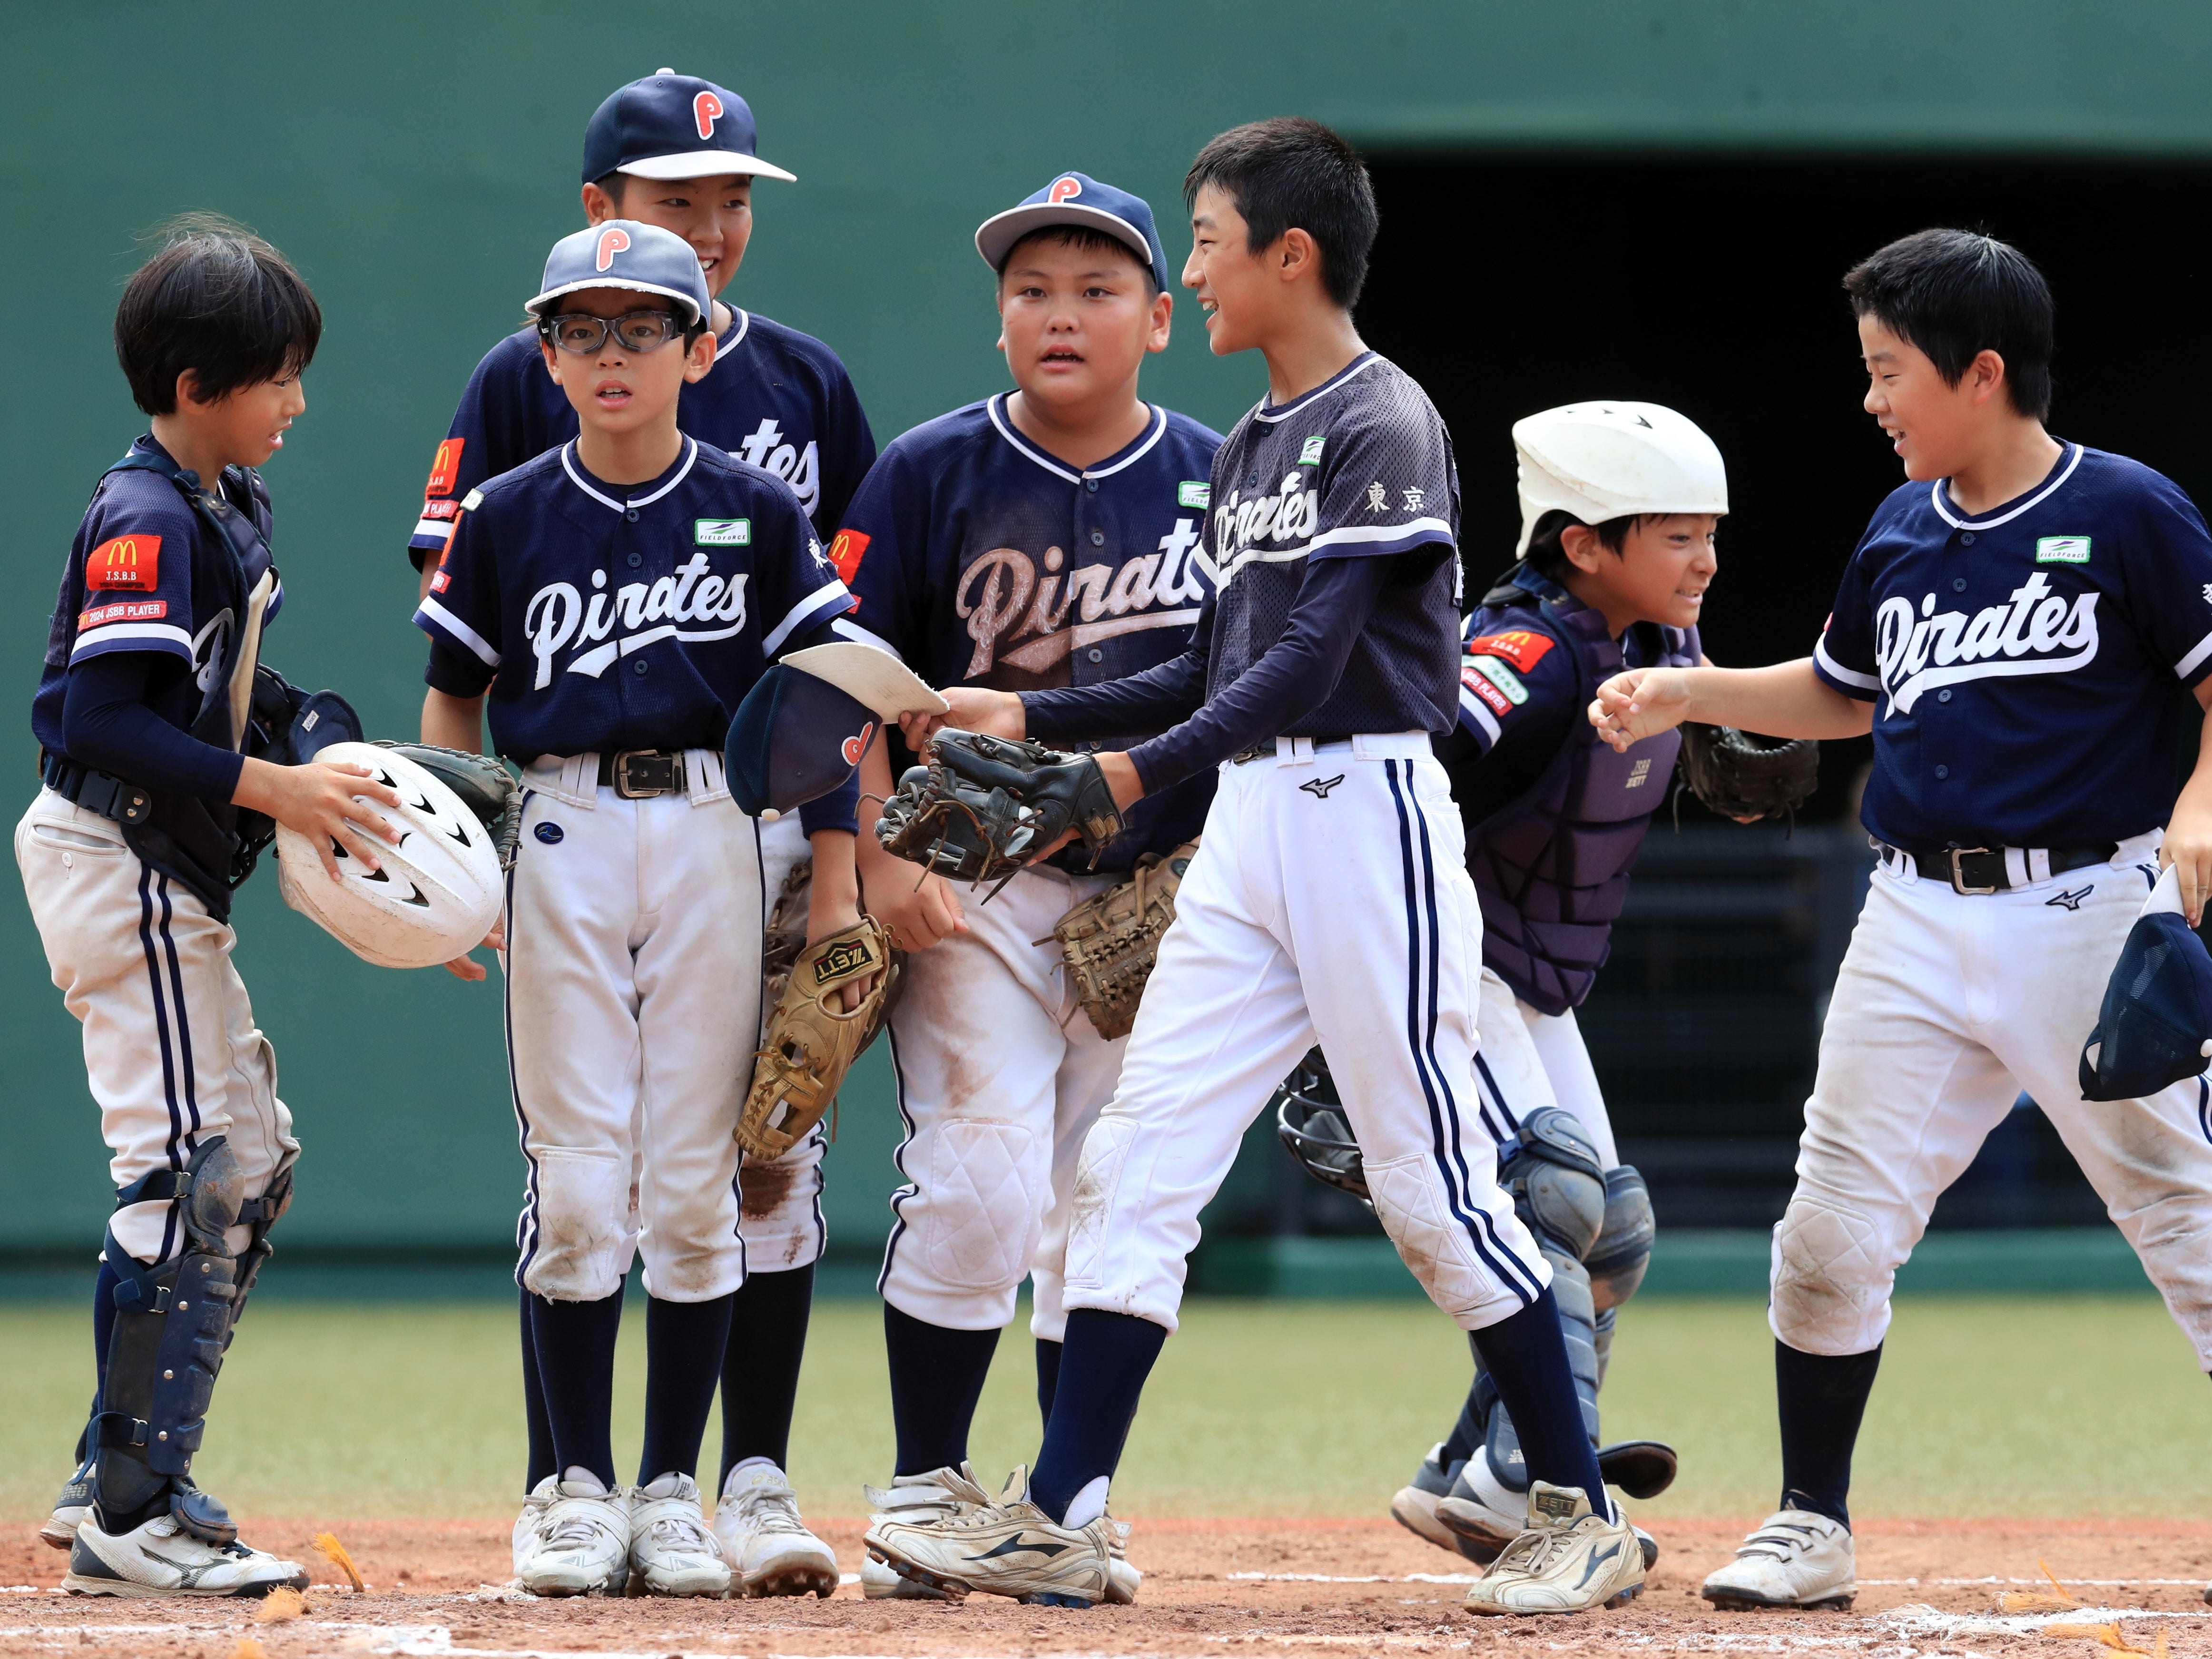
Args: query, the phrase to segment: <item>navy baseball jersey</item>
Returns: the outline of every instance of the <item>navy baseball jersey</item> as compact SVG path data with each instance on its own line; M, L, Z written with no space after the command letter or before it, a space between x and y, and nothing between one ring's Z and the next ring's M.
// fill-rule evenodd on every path
M64 755L62 722L68 666L104 653L144 650L174 659L173 669L149 680L147 704L181 730L189 729L206 690L219 672L252 590L267 570L268 499L251 473L230 468L220 486L231 507L251 515L264 532L250 562L244 563L204 526L173 483L158 472L138 470L110 472L98 485L74 540L53 613L32 720L38 742L50 753ZM283 589L277 580L262 617L264 631L280 610ZM149 434L137 440L133 450L166 453Z
M495 750L525 765L538 757L641 748L720 750L738 702L784 646L849 609L852 602L787 484L706 444L686 438L681 459L658 480L629 488L605 483L585 472L570 443L487 483L465 499L452 543L415 620L433 639L428 684L456 697L483 696Z
M1388 586L1358 641L1334 692L1280 735L1336 737L1361 732L1449 730L1455 714L1459 666L1458 480L1448 431L1421 387L1389 361L1368 352L1322 386L1279 409L1261 404L1242 419L1216 454L1206 545L1222 585L1211 622L1208 700L1248 670L1283 634L1310 560L1389 556L1425 548L1435 555L1430 568Z
M1216 580L1200 539L1218 434L1188 417L1152 405L1145 432L1121 452L1085 469L1060 463L1014 428L1002 393L927 422L892 442L860 489L831 546L831 558L859 601L843 631L858 629L895 652L934 685L972 684L1012 690L1092 685L1139 672L1181 655ZM1212 789L1209 774L1143 800L1099 867L1125 867L1144 851L1164 851L1196 834ZM1109 738L1094 746L1121 749L1126 741Z
M763 317L733 308L733 324L719 339L717 357L706 378L683 386L677 418L682 431L775 474L789 484L822 535L827 538L875 457L874 440L851 381L836 354L818 340ZM447 437L436 450L421 514L409 543L410 556L418 567L444 547L462 501L472 489L574 439L579 428L574 410L545 369L535 327L525 327L492 348L472 374Z
M1960 512L1942 483L1909 483L1885 501L1853 555L1813 659L1816 674L1840 692L1874 703L1874 765L1862 816L1871 834L1906 849L1958 847L2083 848L2119 841L2165 823L2176 797L2188 691L2212 671L2212 537L2191 499L2167 478L2126 458L2069 443L2050 477L2025 495L1978 517Z

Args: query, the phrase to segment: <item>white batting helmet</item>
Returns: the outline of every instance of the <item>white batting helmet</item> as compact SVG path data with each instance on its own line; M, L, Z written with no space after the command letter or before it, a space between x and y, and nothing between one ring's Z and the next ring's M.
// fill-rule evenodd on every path
M319 763L357 763L402 796L395 809L365 797L356 797L362 819L382 819L403 831L398 844L376 843L381 868L373 872L340 845L334 848L341 879L331 880L307 836L281 825L276 837L281 894L287 904L311 919L364 960L382 967L421 968L452 961L481 943L501 912L503 885L498 853L483 823L446 785L408 757L368 743L340 742L319 751Z
M1537 522L1547 512L1562 509L1589 526L1633 514L1728 514L1725 467L1717 445L1695 424L1676 411L1653 404L1613 401L1576 404L1544 411L1516 422L1511 432L1518 456L1522 526L1516 557L1525 556Z

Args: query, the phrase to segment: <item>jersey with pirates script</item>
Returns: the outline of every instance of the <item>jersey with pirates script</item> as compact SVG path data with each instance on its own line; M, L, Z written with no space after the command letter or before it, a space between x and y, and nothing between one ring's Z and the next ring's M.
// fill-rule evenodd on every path
M189 730L208 690L217 678L252 590L272 568L268 562L269 499L256 474L235 467L225 471L219 487L229 510L245 514L261 531L250 566L211 532L168 477L144 469L112 471L102 478L88 504L64 572L33 711L33 732L44 750L64 757L63 718L68 668L94 656L124 651L155 653L166 664L149 678L146 704L180 730ZM282 580L275 580L261 621L264 631L282 607ZM133 450L165 455L156 439L145 434Z
M1812 661L1820 678L1850 697L1874 702L1874 763L1862 816L1873 836L1911 850L1960 847L2086 848L2118 841L2164 823L2177 794L2190 692L2212 669L2212 536L2190 497L2164 476L2124 457L2067 443L2051 475L2024 495L1978 516L1960 511L1942 482L1905 485L1879 507L1852 556Z
M677 415L681 430L774 473L789 484L823 537L841 522L845 507L876 456L874 440L850 379L836 353L818 340L764 317L733 308L732 325L719 339L716 360L703 380L683 386ZM477 486L571 440L579 431L575 412L545 368L534 325L503 339L482 360L469 380L447 437L438 447L408 551L417 568L447 544L461 501Z
M1283 635L1310 560L1424 554L1392 574L1330 696L1279 735L1328 738L1364 732L1450 730L1457 708L1460 641L1459 485L1449 433L1421 386L1386 358L1366 352L1321 386L1279 408L1261 403L1241 419L1215 457L1206 544L1222 584L1209 620L1208 700L1246 672Z
M489 482L465 498L452 544L415 619L433 641L427 683L456 697L487 695L487 714L496 751L525 765L540 757L653 748L721 750L738 703L785 646L850 609L851 600L787 484L709 446L687 438L679 459L656 481L629 487L605 483L583 470L572 442Z
M1152 405L1143 433L1121 451L1085 469L1059 460L1015 428L1003 393L924 423L890 443L854 499L830 551L859 605L840 632L862 631L900 656L933 685L972 684L1012 690L1096 684L1139 672L1179 656L1217 582L1200 539L1218 434L1188 417ZM1124 869L1146 851L1165 851L1196 835L1212 792L1211 773L1141 800L1098 867ZM1124 749L1127 737L1085 745Z

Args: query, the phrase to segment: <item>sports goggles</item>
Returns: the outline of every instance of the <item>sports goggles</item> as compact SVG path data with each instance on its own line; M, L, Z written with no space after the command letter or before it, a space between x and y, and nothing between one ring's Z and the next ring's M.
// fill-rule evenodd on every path
M640 355L656 351L683 331L683 325L672 313L660 309L633 311L611 319L581 313L564 313L539 319L538 332L562 352L581 356L599 352L611 335L619 349Z

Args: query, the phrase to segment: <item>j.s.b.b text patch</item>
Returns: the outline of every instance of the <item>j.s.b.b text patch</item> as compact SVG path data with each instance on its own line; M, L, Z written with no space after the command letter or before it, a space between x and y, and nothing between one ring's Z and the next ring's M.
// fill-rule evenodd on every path
M1469 641L1466 647L1468 653L1503 658L1522 672L1531 672L1555 642L1547 635L1528 629L1511 629L1498 634L1481 635Z
M2039 564L2065 563L2069 564L2085 564L2090 561L2092 538L2085 536L2049 537L2038 538L2034 561Z
M699 519L695 521L695 544L702 546L746 546L750 543L750 522L749 519Z
M114 538L99 545L86 557L85 584L88 590L150 591L158 586L158 562L162 538L158 535L129 535Z
M1177 493L1177 505L1182 507L1203 511L1210 506L1210 482L1186 480L1179 483Z

